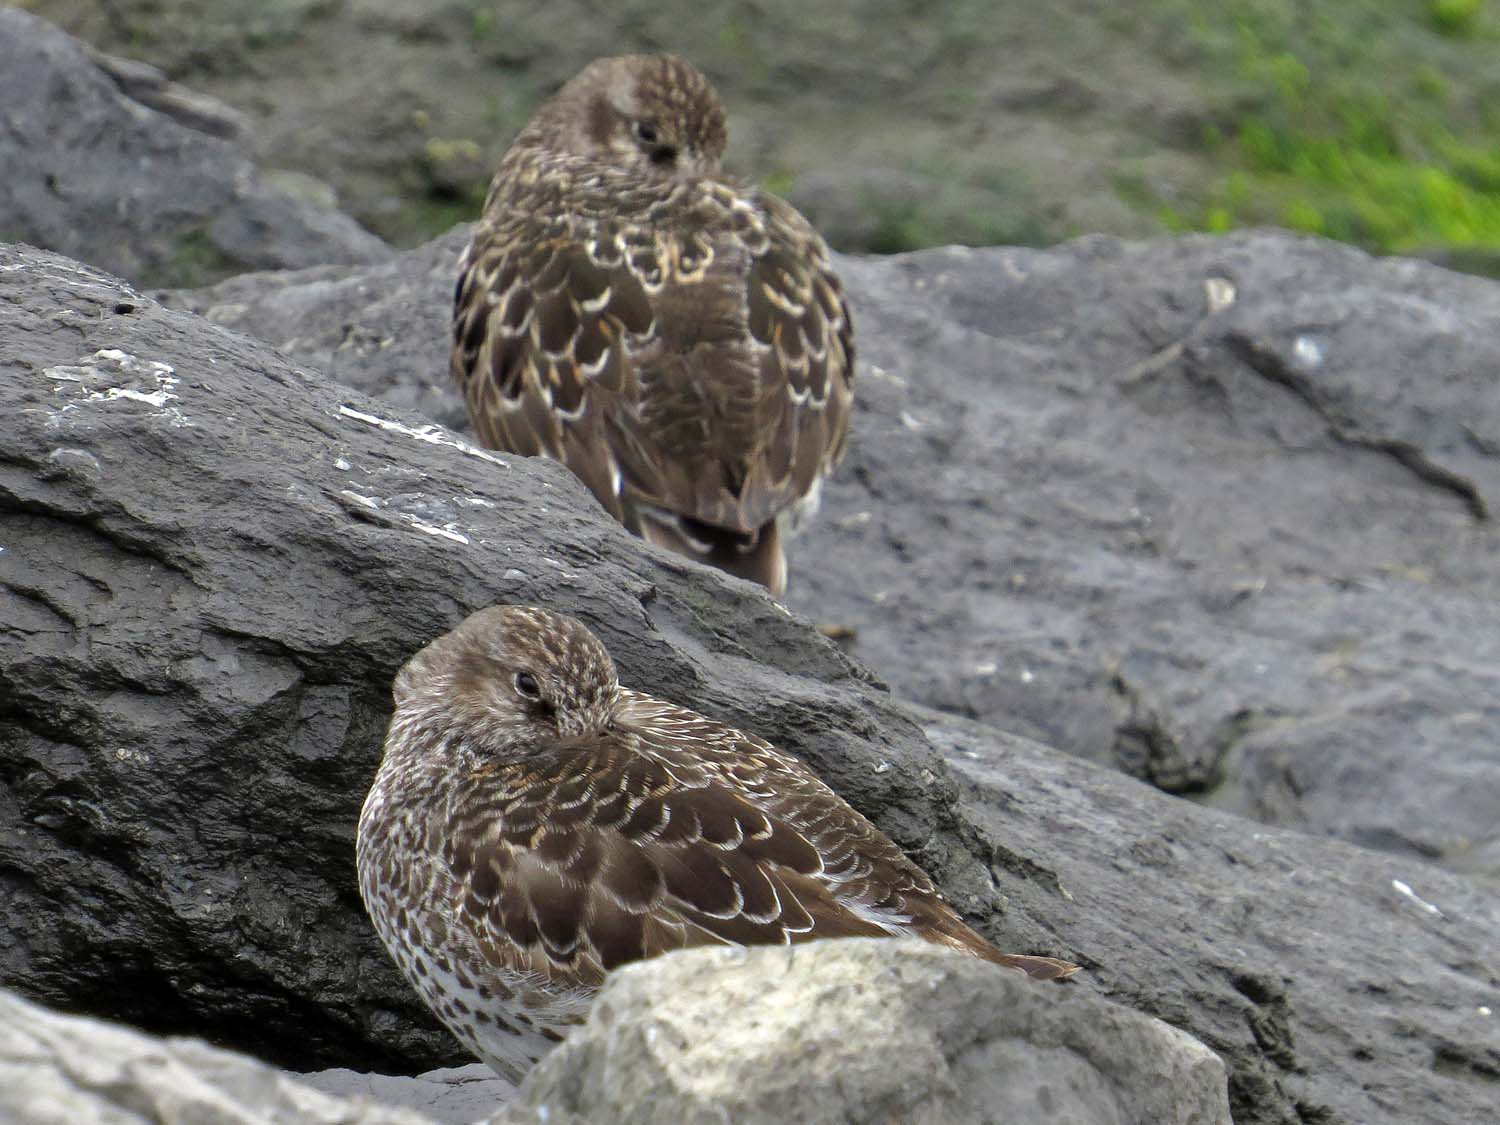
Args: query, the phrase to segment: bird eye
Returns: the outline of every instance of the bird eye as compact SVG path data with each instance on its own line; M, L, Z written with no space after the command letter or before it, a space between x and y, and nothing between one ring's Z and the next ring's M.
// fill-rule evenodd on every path
M643 144L652 145L658 141L659 133L656 125L649 121L637 121L634 125L635 134Z
M652 150L650 156L652 163L660 165L672 163L676 158L678 154L676 148L669 146L661 146Z
M529 672L523 671L515 674L514 679L514 686L517 693L526 698L535 700L541 698L541 691L539 683L533 674Z

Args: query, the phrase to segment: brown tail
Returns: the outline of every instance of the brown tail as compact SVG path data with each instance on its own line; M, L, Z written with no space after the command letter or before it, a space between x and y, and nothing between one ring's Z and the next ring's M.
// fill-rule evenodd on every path
M1031 978L1041 980L1059 980L1068 978L1080 971L1081 966L1061 959L1037 955L1018 954L1002 952L981 935L963 922L945 903L941 915L933 920L930 930L922 935L929 939L951 945L987 961L1024 972Z
M984 958L995 963L1023 971L1031 978L1039 980L1060 980L1069 978L1081 970L1079 965L1050 957L1004 953L993 950Z
M784 593L786 582L786 565L776 521L772 520L757 531L746 533L714 526L683 516L646 509L642 506L637 508L639 534L648 541L767 587L774 596Z

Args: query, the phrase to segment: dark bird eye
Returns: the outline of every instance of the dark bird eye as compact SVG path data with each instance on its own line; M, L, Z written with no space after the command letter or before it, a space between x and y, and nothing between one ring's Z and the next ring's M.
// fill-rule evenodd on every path
M655 124L648 121L637 121L634 126L636 135L643 144L652 145L656 143L659 137L659 133Z
M534 675L529 672L523 671L515 674L514 681L514 686L518 694L529 699L540 699L541 695L540 685Z
M650 157L653 163L659 165L672 163L676 158L678 154L676 148L669 146L661 146L652 150Z

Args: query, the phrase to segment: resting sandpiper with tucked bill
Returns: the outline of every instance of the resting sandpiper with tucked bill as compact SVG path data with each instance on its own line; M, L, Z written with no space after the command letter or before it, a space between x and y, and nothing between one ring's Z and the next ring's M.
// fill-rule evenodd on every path
M765 585L778 596L786 586L783 532L816 507L819 483L845 453L854 365L851 318L825 242L799 212L772 194L741 185L719 170L727 136L724 111L713 87L690 63L676 56L625 56L594 61L537 111L503 156L474 235L461 261L452 326L451 364L480 440L493 448L554 458L569 466L613 517L644 539Z
M924 873L898 847L797 760L761 739L671 703L619 686L610 656L591 631L571 618L532 608L496 607L480 611L415 655L399 673L383 759L359 821L357 852L361 892L376 930L402 971L440 1020L474 1053L501 1074L515 1081L585 1016L609 969L693 945L784 944L844 936L917 936L1041 979L1067 978L1078 966L1049 957L1003 953L962 922Z

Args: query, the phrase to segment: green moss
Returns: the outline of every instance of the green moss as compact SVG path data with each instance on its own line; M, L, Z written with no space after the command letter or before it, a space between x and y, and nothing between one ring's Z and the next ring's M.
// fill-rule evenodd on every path
M1474 261L1491 261L1500 250L1500 113L1491 112L1487 98L1456 94L1449 80L1453 52L1472 50L1441 44L1394 6L1364 10L1361 20L1344 10L1338 18L1258 0L1241 0L1215 22L1189 16L1211 63L1231 67L1241 86L1238 117L1203 132L1203 153L1226 166L1219 179L1196 200L1157 210L1168 229L1221 230L1267 222L1356 243L1377 252L1435 252ZM1451 37L1480 35L1483 4L1434 0L1425 7L1426 22Z
M1484 0L1427 0L1427 15L1429 23L1441 34L1456 38L1468 38L1476 32L1483 14Z
M896 253L949 244L978 246L1011 245L1042 246L1056 241L1056 233L1045 230L1028 214L996 211L968 213L961 216L942 206L899 206L884 202L870 205L870 210L877 220L862 249L875 254Z
M796 178L792 172L784 171L773 172L763 177L761 186L768 192L778 196L785 197L791 190Z
M1446 77L1432 64L1424 64L1416 69L1412 81L1412 91L1417 96L1438 103L1445 108L1451 99L1451 87Z
M498 16L495 6L491 4L480 4L473 9L471 15L471 30L473 39L478 42L482 42L494 38L498 29Z
M866 250L878 254L893 254L922 248L938 244L942 236L914 210L896 211L888 210L878 215L874 229L869 235Z
M1327 233L1325 219L1321 211L1308 200L1298 198L1292 200L1286 205L1282 216L1284 225L1291 229L1319 235Z
M217 282L244 270L245 264L223 252L210 236L205 226L195 226L181 232L175 239L173 253L169 260L151 272L145 280L150 287L173 288L193 288Z
M435 237L450 230L457 224L472 222L478 218L483 206L485 189L477 188L471 191L456 194L444 193L433 193L419 199L404 209L401 218L402 230L411 232L417 241Z
M483 153L478 143L469 138L458 138L454 139L434 137L427 140L424 150L427 160L435 165L449 165L457 163L476 163L482 159Z

